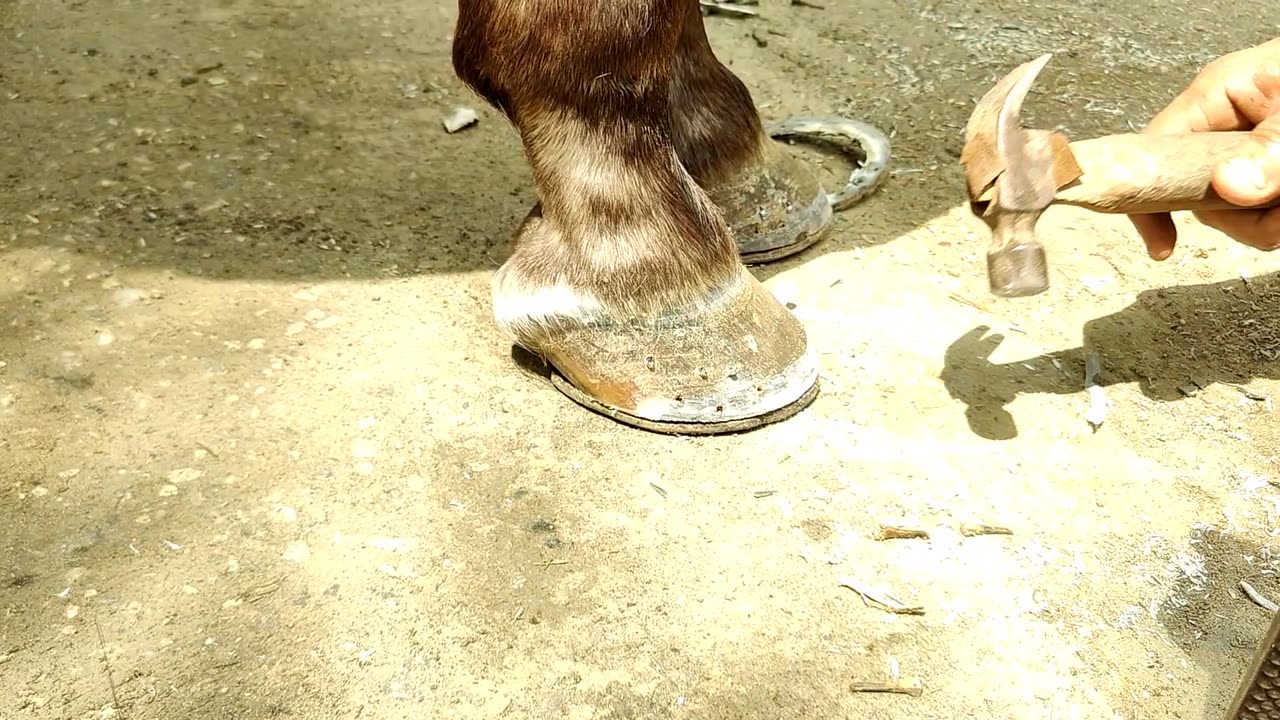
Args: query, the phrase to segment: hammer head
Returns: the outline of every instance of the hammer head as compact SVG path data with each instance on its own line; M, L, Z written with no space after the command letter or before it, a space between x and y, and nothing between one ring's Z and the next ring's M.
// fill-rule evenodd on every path
M971 208L993 230L993 243L988 252L988 272L992 294L1007 297L1020 297L1041 293L1049 287L1048 268L1044 248L1035 238L1035 225L1040 215L1052 202L1061 183L1055 157L1065 150L1065 139L1053 133L1021 128L1020 117L1022 104L1037 76L1052 56L1046 54L1017 68L988 91L977 105L966 128L966 143L961 159L965 167ZM990 201L981 199L990 190Z

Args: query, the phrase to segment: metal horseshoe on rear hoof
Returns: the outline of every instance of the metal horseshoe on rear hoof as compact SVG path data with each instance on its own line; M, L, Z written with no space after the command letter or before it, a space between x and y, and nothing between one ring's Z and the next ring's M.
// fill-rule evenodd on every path
M851 154L853 144L860 146L864 159L852 172L843 188L836 192L828 192L827 197L834 211L844 210L861 200L875 190L886 179L891 151L890 141L884 133L868 123L840 117L796 117L768 124L765 131L775 139L792 137L803 138L814 138L832 142Z

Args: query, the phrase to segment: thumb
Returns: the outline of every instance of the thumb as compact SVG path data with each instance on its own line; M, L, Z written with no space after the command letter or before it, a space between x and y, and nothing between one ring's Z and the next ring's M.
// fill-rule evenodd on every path
M1223 199L1240 206L1252 206L1267 203L1280 197L1280 113L1273 113L1250 132L1251 139L1241 156L1225 162L1216 169L1213 180L1214 188Z

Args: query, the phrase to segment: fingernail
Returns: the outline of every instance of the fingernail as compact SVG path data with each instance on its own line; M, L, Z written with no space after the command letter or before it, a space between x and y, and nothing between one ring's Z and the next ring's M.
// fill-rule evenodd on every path
M1234 184L1262 191L1267 190L1267 183L1261 158L1257 159L1238 158L1227 162L1224 168L1224 175Z

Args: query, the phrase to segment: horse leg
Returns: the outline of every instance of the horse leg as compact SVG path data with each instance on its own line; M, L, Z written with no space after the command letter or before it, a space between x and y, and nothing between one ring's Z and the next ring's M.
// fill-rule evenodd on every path
M458 76L507 116L519 133L540 201L514 232L511 255L495 274L493 295L495 319L517 344L544 357L554 369L552 381L577 402L626 423L663 432L708 433L745 429L794 414L816 395L817 367L802 326L742 265L728 225L678 157L672 138L670 103L672 73L688 10L687 0L460 0L453 62Z
M819 240L832 221L833 203L839 210L864 196L884 179L889 151L888 141L878 130L862 123L837 119L805 119L781 126L794 135L815 135L826 140L853 141L860 145L867 161L851 176L848 187L830 196L813 172L768 135L746 86L717 59L708 41L698 0L686 0L685 20L676 55L671 84L671 114L674 144L683 164L724 215L744 261L750 264L779 259L802 251Z

